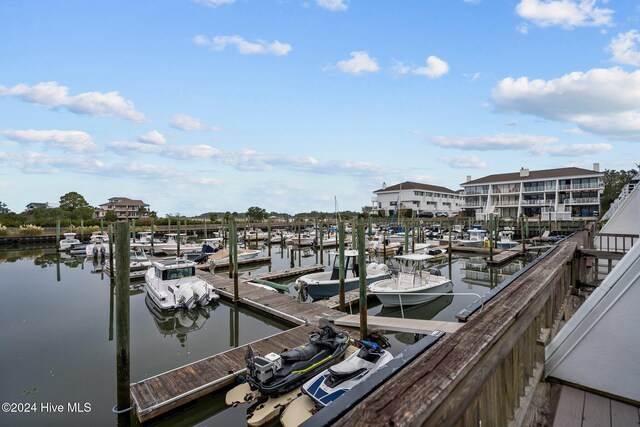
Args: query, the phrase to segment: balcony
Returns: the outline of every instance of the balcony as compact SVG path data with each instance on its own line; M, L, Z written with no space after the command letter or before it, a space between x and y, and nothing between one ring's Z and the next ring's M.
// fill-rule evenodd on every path
M475 201L466 201L464 205L464 207L470 208L471 207L483 207L485 204L485 202Z
M565 203L570 205L585 204L593 205L599 203L597 197L586 197L584 198L574 198L566 200Z
M520 190L519 191L519 187L515 186L507 188L503 188L493 187L492 189L492 193L495 194L518 194Z
M555 186L534 186L530 187L523 187L523 191L526 193L542 192L546 192L555 191Z
M540 200L522 200L522 206L536 206L549 205L551 202L552 201Z
M481 191L479 190L475 191L465 190L464 196L482 195L487 195L488 193L488 191Z
M571 185L571 189L576 190L588 189L592 189L596 190L601 188L602 187L603 189L603 183L602 185L597 183L581 183L577 184L573 184Z
M518 200L504 200L500 201L496 201L495 200L494 205L499 206L518 206L519 203Z

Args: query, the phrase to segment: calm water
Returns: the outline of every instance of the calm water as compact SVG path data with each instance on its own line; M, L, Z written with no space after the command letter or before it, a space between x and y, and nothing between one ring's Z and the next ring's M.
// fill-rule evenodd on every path
M114 333L112 322L115 311L112 305L112 290L108 277L100 271L102 267L84 259L56 253L53 248L36 248L17 251L0 251L0 317L3 327L0 331L0 394L3 402L36 403L37 413L0 413L0 425L113 425L118 421L111 411L116 402L116 365ZM190 313L178 312L174 314L159 311L148 301L139 281L131 286L131 314L130 373L134 382L287 329L288 325L246 309L238 309L224 302ZM525 264L517 261L490 274L481 258L457 258L451 263L434 264L445 276L453 278L454 292L484 293ZM153 423L162 425L244 425L246 407L224 408L224 393L203 397L187 407ZM427 304L406 309L405 317L455 321L455 315L477 297L447 295ZM275 245L272 249L272 264L241 269L244 276L290 268L290 251ZM420 337L406 333L389 333L390 351L396 355ZM308 266L320 261L316 251L296 251L294 255L294 266ZM400 316L400 309L387 310L370 299L368 310L371 315ZM91 404L90 412L71 414L67 412L67 403ZM42 413L42 403L63 404L66 413ZM326 251L323 260L328 269L333 267L333 255ZM135 417L130 417L131 424L137 424Z

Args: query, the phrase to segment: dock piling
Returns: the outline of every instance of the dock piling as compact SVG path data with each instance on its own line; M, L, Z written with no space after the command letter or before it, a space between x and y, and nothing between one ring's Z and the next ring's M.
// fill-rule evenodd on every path
M60 249L61 231L61 227L59 218L56 222L56 249L58 250Z
M360 323L360 335L362 339L366 338L368 334L367 321L367 291L366 268L366 263L364 247L365 226L363 222L358 221L357 226L358 247L361 248L358 252L359 282L359 301Z
M109 252L109 265L110 281L115 284L114 265L114 246L113 248L114 241L113 224L109 224L108 228Z
M344 224L341 220L338 225L339 254L338 259L339 257L339 305L340 311L345 311L345 245L345 231Z
M181 254L180 252L181 234L181 224L179 220L177 222L177 233L176 240L177 246L176 257L179 258Z
M128 222L124 221L116 224L116 261L120 267L116 272L116 348L117 376L117 410L124 410L130 407L130 393L129 389L130 379L130 351L130 292L129 288L130 278L129 268L125 268L130 264L129 253L130 246L129 239L129 226ZM123 417L129 418L129 414L123 414Z

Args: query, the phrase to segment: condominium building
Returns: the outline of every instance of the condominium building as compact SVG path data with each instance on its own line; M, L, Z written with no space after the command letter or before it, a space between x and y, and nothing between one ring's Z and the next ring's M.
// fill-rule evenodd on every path
M527 216L541 215L542 220L569 219L576 217L598 216L600 199L603 189L603 173L599 171L599 164L595 163L592 170L573 167L531 171L525 168L516 173L496 174L473 180L467 176L467 182L460 185L464 188L465 209L468 216L474 216L478 219L486 219L489 214L496 214L501 217L515 218L523 214Z
M96 210L96 217L100 219L105 217L105 216L108 211L114 211L119 220L124 219L140 219L149 217L149 205L140 200L134 200L123 197L114 197L109 199L107 203L99 205L99 209Z
M397 210L402 210L411 209L416 216L426 213L444 212L449 215L457 213L462 209L464 203L463 198L458 192L444 187L414 182L406 181L405 182L387 187L384 182L381 188L373 192L377 196L372 198L372 205L373 211L377 212L382 211L385 215L389 215Z

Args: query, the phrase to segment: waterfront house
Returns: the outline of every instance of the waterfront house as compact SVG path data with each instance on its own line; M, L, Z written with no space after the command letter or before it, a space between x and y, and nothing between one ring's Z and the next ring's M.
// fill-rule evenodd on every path
M468 175L467 182L460 185L464 188L465 209L468 215L484 221L491 213L506 218L514 218L523 214L527 216L541 215L542 220L569 220L573 217L589 217L598 216L601 195L604 187L603 182L604 173L600 172L598 163L594 163L592 170L573 167L530 171L524 167L518 172L491 175L473 180Z
M49 207L49 203L32 202L26 205L26 212L31 212L39 208L47 208Z
M463 198L458 192L444 187L409 181L399 183L388 187L384 182L382 188L374 191L377 197L372 198L372 207L373 212L383 211L386 215L391 215L396 209L401 210L411 209L416 216L431 214L438 212L443 212L448 215L457 214L463 207Z
M149 217L149 204L144 203L142 200L136 200L123 197L111 197L107 203L99 205L99 209L96 210L96 218L100 219L104 218L107 212L112 211L116 214L119 220L126 219L143 219Z

